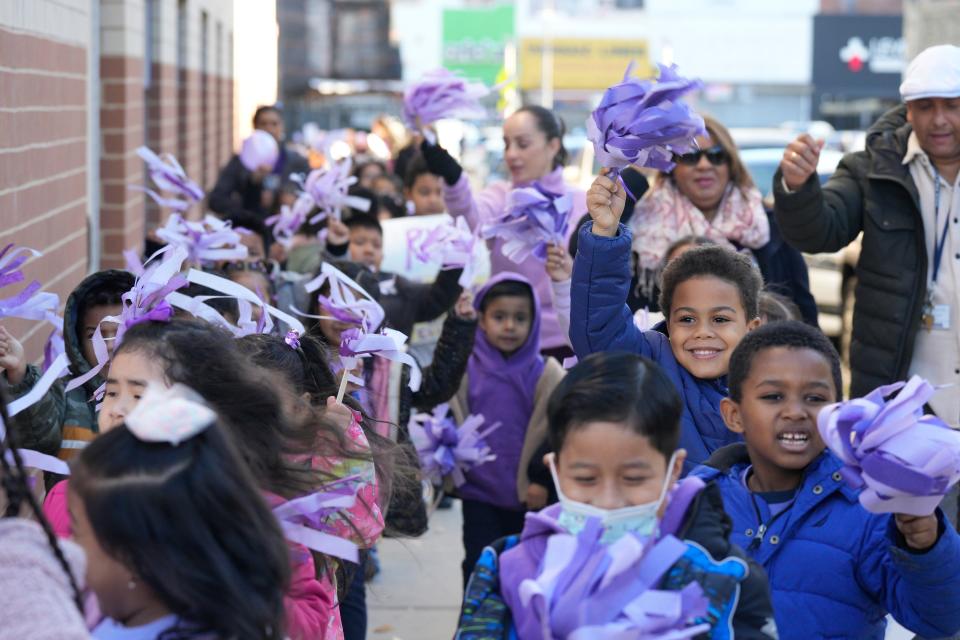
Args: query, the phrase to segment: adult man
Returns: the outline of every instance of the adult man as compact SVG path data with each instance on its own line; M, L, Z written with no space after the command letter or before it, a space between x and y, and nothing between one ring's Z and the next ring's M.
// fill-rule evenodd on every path
M854 312L851 352L852 396L860 396L879 386L917 374L937 385L953 385L938 391L929 404L941 419L955 427L960 426L960 184L960 46L940 45L925 50L910 63L899 91L905 104L885 114L869 131L865 150L846 155L829 181L821 188L814 171L822 144L803 134L787 147L774 182L775 214L786 239L800 250L813 253L838 251L863 233Z
M210 209L227 217L253 213L262 219L274 213L279 207L282 194L295 192L289 178L290 174L309 172L309 166L305 158L285 147L284 142L285 133L283 115L276 106L261 106L256 110L253 120L253 128L269 132L277 141L281 154L273 167L265 166L253 171L246 169L241 162L238 155L234 155L221 172L213 189L208 196Z

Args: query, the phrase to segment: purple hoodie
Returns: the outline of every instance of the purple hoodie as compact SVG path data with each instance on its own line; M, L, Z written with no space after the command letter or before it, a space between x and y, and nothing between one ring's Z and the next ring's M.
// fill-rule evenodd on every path
M484 298L493 286L503 281L516 281L529 286L533 297L533 316L530 332L527 339L517 351L507 358L488 341L483 330L478 328L474 349L467 367L469 413L483 415L488 426L500 421L501 426L485 439L496 459L478 466L466 473L466 483L460 487L460 495L465 498L485 502L505 509L522 510L523 506L518 499L516 484L519 464L530 419L533 412L536 387L546 364L540 353L540 305L537 293L527 278L517 273L503 272L491 278L478 293L474 304L478 311Z

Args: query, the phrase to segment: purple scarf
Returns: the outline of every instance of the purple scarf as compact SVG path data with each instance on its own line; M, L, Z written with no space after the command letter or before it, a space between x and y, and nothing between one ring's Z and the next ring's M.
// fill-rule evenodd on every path
M491 278L478 294L474 303L478 310L483 299L493 286L503 281L516 281L529 285L534 301L534 311L529 337L519 350L507 358L489 342L481 329L477 331L474 349L468 364L468 413L482 415L488 425L500 422L502 426L487 437L487 443L496 459L475 468L466 474L466 482L460 489L461 497L478 500L506 509L523 510L517 495L516 478L527 429L533 411L535 391L545 365L540 352L540 304L536 291L527 278L516 273L502 272Z

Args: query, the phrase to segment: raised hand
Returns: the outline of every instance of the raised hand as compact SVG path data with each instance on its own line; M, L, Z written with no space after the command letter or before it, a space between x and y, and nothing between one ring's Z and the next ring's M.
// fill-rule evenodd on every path
M593 221L592 233L599 236L612 237L616 236L620 219L624 209L626 200L625 190L619 182L612 180L608 177L610 169L604 169L601 175L596 178L586 195L586 199L588 211Z
M915 550L924 551L934 546L938 538L939 526L937 517L933 515L920 517L903 514L895 514L895 520L896 526L905 539L908 547Z
M464 320L472 321L477 319L477 312L473 305L473 295L468 291L464 291L460 296L454 307L454 312L456 316Z
M5 370L7 381L12 385L20 384L26 372L26 360L24 350L20 342L11 334L7 331L5 327L0 326L0 370Z
M816 141L808 134L802 134L786 147L780 166L786 186L791 190L798 190L816 171L820 154L824 144L823 140Z
M327 244L333 246L341 246L349 243L350 237L350 232L345 223L331 216L327 218L327 228L328 232L327 239Z

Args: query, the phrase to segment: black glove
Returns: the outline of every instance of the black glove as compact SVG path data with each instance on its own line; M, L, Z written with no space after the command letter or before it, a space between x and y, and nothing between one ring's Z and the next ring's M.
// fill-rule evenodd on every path
M444 149L438 145L433 145L424 140L421 145L420 149L427 166L431 173L441 176L447 185L452 186L458 182L462 174L462 169L455 159Z

